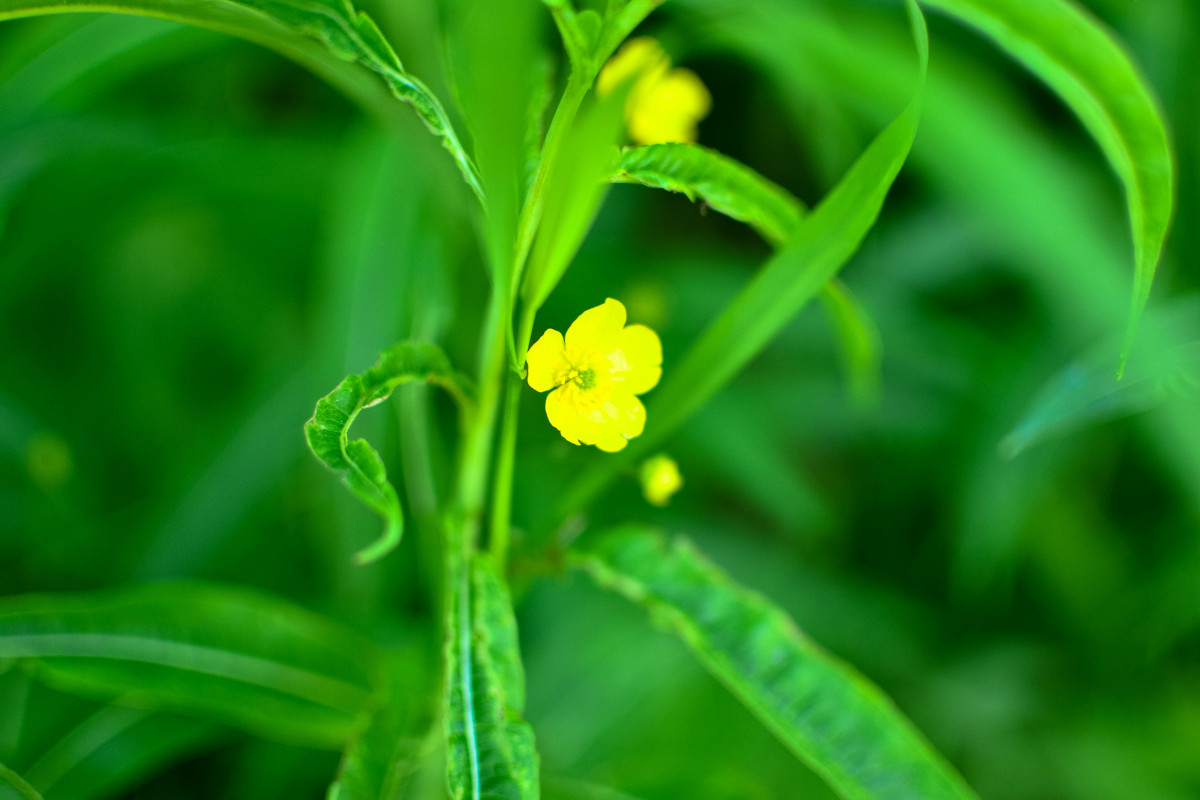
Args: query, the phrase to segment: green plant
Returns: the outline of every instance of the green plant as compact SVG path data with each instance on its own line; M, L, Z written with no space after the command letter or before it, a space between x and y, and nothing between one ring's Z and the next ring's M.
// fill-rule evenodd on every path
M541 784L534 731L522 718L526 690L511 599L537 574L569 568L646 608L652 620L678 637L777 738L840 795L849 798L973 798L968 785L876 687L810 641L768 600L735 584L684 539L668 539L648 526L586 526L576 542L570 526L617 480L633 472L747 366L814 297L825 299L858 397L868 402L878 381L878 340L862 307L837 278L875 224L919 132L930 56L925 20L915 1L906 1L916 55L915 88L893 80L911 98L814 209L734 159L694 144L654 144L617 151L628 86L604 97L592 93L601 68L658 4L649 0L612 0L595 9L566 2L444 3L448 72L468 138L427 84L409 73L378 25L348 3L296 0L69 4L0 0L0 19L70 11L102 10L162 17L237 35L273 48L318 72L383 119L396 120L398 101L409 105L444 147L462 179L461 200L472 205L461 226L478 232L489 297L478 326L459 318L457 336L478 343L474 369L453 363L433 341L409 340L383 351L374 367L348 377L318 403L305 431L309 448L386 525L383 536L357 554L360 565L379 561L402 542L405 514L381 456L366 440L348 436L359 413L408 383L431 383L448 390L457 408L452 489L440 503L433 492L439 411L425 394L409 395L402 413L402 458L422 550L419 570L429 585L429 641L387 647L270 597L206 586L168 585L88 597L33 596L8 599L0 615L0 658L20 660L51 686L138 710L138 715L98 721L126 732L161 724L165 741L212 737L215 723L302 745L346 748L329 796L338 800L399 797L414 776L444 755L451 798L538 798ZM514 538L511 518L514 483L539 480L516 467L517 425L536 317L566 272L604 201L606 183L631 183L683 193L761 233L775 252L679 357L666 361L661 385L650 395L645 431L618 454L590 453L587 466ZM1122 370L1163 247L1173 203L1173 169L1164 125L1149 92L1120 48L1090 17L1064 0L937 0L927 3L981 29L1044 81L1077 113L1125 186L1135 254L1133 303L1123 353L1109 367ZM549 91L539 31L547 9L557 27L569 73L560 92ZM419 311L436 317L447 304L430 286L410 289ZM441 668L427 669L433 640ZM9 778L26 796L37 796L20 778ZM549 123L542 133L544 103L553 100ZM458 278L465 287L482 283L473 275Z

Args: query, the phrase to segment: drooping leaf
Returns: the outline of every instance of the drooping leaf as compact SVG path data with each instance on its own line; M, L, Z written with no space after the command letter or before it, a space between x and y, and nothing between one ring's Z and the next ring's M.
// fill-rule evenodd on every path
M749 225L776 248L784 246L808 213L803 203L788 191L737 161L708 148L686 144L661 144L625 149L617 169L609 179L614 182L634 183L684 194L693 201L700 199L712 209ZM857 403L868 403L876 394L879 378L881 350L877 329L861 305L842 282L832 279L821 289L821 298L832 320L849 381L849 394Z
M1069 0L926 0L927 5L943 10L982 30L1058 93L1083 122L1102 149L1125 186L1134 248L1135 274L1131 316L1122 361L1128 356L1132 333L1147 302L1172 216L1174 203L1174 168L1167 131L1156 100L1122 46L1084 9Z
M64 0L0 0L0 20L66 12L112 12L165 18L238 36L271 48L298 61L339 85L353 96L378 105L379 79L393 97L411 105L431 132L438 137L454 159L468 185L481 197L482 191L476 171L439 100L419 79L408 73L372 19L352 6L350 0L117 0L113 2L81 3Z
M465 567L456 568L456 585L448 592L447 691L446 731L448 748L447 777L452 800L536 800L539 796L538 759L531 727L519 717L524 698L523 677L510 599L507 590L488 560L478 556L468 571Z
M198 584L157 584L129 591L90 595L33 595L8 598L0 602L0 658L27 660L39 678L63 690L151 709L161 709L238 726L264 737L313 746L340 747L349 736L359 714L368 708L378 683L379 654L371 644L327 620L278 599L243 590Z
M26 771L30 783L55 800L101 800L119 796L171 764L214 745L228 737L229 730L209 722L142 709L111 705L102 708L68 731L32 763Z
M388 480L382 458L364 439L348 440L348 432L356 417L363 409L386 400L397 386L411 381L422 381L438 385L450 391L461 404L468 403L464 388L468 380L455 373L442 350L431 344L410 341L399 344L383 352L375 366L360 375L349 375L328 395L318 401L313 416L305 425L305 435L310 449L319 460L340 476L344 484L361 500L386 520L385 532L378 540L357 554L356 558L361 565L380 559L397 546L402 538L404 521L398 495Z
M714 210L749 225L774 246L782 245L798 227L806 212L803 203L791 193L735 160L704 146L680 144L659 144L625 149L610 180L619 183L634 183L684 194L693 201L699 198Z
M574 562L602 585L645 607L656 622L682 639L700 662L731 690L787 746L843 797L854 800L966 800L975 794L879 689L809 640L784 613L761 596L739 587L683 540L669 541L655 533L633 527L602 535Z

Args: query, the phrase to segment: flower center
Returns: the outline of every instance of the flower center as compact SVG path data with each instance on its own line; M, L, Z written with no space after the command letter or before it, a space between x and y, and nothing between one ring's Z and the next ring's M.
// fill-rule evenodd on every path
M588 390L594 387L596 383L596 375L593 369L588 368L581 370L572 370L572 378L578 387L583 390Z

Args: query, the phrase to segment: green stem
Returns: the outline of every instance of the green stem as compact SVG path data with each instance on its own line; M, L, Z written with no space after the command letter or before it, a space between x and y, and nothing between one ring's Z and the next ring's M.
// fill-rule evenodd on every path
M464 536L460 544L466 554L473 550L487 493L487 482L495 424L501 393L501 384L505 371L505 345L510 327L507 323L510 311L505 307L507 293L500 287L494 287L484 330L483 352L479 370L479 397L476 409L469 421L461 454L457 492L457 506L460 513Z
M512 492L518 417L523 382L517 374L510 372L498 448L494 486L489 546L497 569L502 574L505 567L510 536Z

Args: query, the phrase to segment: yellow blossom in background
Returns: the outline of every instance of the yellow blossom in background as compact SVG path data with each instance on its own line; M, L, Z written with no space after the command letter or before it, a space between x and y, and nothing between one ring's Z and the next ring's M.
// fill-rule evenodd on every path
M676 462L665 454L658 454L643 462L639 471L639 475L645 499L652 505L667 506L670 499L683 485L683 480Z
M610 298L602 305L583 312L568 329L565 337L551 328L530 348L527 357L529 385L538 392L550 392L546 400L546 411L550 422L570 443L595 445L608 453L624 449L628 440L642 434L647 412L637 396L653 388L661 377L662 345L656 333L644 325L626 325L626 309L620 302Z
M626 104L626 119L630 137L639 144L678 143L691 143L697 140L697 123L707 115L711 107L711 96L700 78L689 70L680 68L672 69L669 59L655 40L646 37L629 40L603 68L597 82L597 92L605 96L627 81L633 81Z

